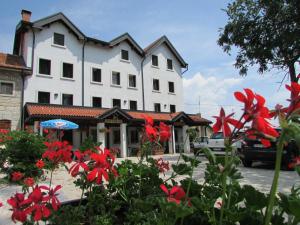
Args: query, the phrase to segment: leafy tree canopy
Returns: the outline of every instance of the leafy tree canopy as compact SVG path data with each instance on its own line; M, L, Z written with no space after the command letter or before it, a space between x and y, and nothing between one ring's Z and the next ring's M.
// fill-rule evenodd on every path
M238 48L236 59L235 67L239 69L241 75L247 75L248 67L257 64L259 67L258 71L262 73L272 68L277 68L287 70L292 81L298 81L295 70L295 63L299 60L300 54L300 0L237 0L229 4L225 10L228 17L228 23L221 29L218 44L223 47L224 51L230 54L233 46Z

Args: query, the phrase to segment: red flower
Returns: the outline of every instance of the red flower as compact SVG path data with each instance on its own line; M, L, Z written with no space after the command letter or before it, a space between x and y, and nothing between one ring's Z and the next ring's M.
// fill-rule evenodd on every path
M35 165L40 169L42 169L45 165L45 164L42 160L38 160Z
M84 171L88 171L89 169L89 168L85 162L85 156L84 152L83 154L78 150L77 149L74 153L74 154L76 157L77 158L76 163L73 164L69 170L69 171L74 178L78 173L80 168L80 167L84 169Z
M19 221L23 223L26 221L27 215L25 211L24 210L23 203L25 198L24 194L20 193L16 193L14 196L7 200L7 203L12 206L12 210L13 212L11 218L13 221L14 222Z
M57 165L60 163L64 163L68 162L69 164L72 160L72 146L68 144L69 143L65 141L61 142L59 141L56 141L52 142L47 142L43 143L47 146L47 150L43 153L42 157L49 160L49 161L55 165Z
M107 182L109 179L108 172L112 172L115 176L117 176L117 172L113 166L114 160L115 160L115 156L113 154L112 155L108 149L104 149L104 151L100 151L99 153L95 153L91 154L91 159L95 161L93 168L88 174L87 176L87 180L91 182L92 181L96 180L97 185L98 184L102 183L102 176Z
M2 201L1 203L0 201L0 207L4 206L3 205Z
M175 202L176 204L180 204L180 202L186 198L186 196L185 192L182 187L177 186L173 186L170 191L167 188L164 184L161 184L160 187L167 195L167 201L171 202Z
M9 130L5 129L0 129L0 134L7 135L9 132Z
M229 125L230 124L238 128L241 128L242 126L242 124L236 120L230 117L234 116L233 115L233 113L227 116L225 116L225 112L223 108L221 108L219 116L214 116L215 119L216 117L216 122L213 126L213 129L214 133L219 132L217 131L222 130L224 135L224 137L229 137L231 134L231 129Z
M48 191L48 195L43 198L43 201L49 202L48 201L51 203L52 207L56 212L60 206L61 203L60 202L57 197L59 195L56 192L63 187L61 185L57 185L54 189L49 189L49 187L45 186L40 186L40 188Z
M290 113L300 108L300 84L299 84L296 82L291 82L291 85L286 85L286 87L291 93L291 98L289 100L290 102L290 106L288 108L288 113Z
M145 125L145 130L147 138L149 141L153 142L157 140L159 134L157 130L157 129L152 126L148 124Z
M49 130L47 129L43 129L43 132L46 134L50 133L49 132Z
M29 187L32 187L33 186L35 182L33 178L29 177L24 179L24 184Z
M247 89L248 88L244 89L244 90L246 94L245 96L242 92L235 92L234 95L237 100L243 103L244 103L244 110L246 114L249 114L249 111L251 114L251 109L252 109L255 96L255 95L251 89Z
M153 119L149 116L146 115L144 116L146 124L147 125L153 126L154 124L154 123Z
M23 202L31 204L25 211L28 214L33 214L33 217L34 221L38 221L42 219L43 218L48 218L51 214L51 212L49 208L47 208L46 203L44 200L44 197L40 187L36 186L33 191L29 194L28 199Z
M155 164L156 166L159 170L159 171L163 173L169 170L170 169L169 167L169 163L168 161L164 161L162 158L158 158L160 159L155 160Z
M160 122L159 127L159 132L160 140L161 142L165 142L169 140L167 139L169 139L171 135L170 128L169 126L162 122Z
M11 174L12 178L11 176L12 181L18 181L22 179L24 175L20 172L14 172Z

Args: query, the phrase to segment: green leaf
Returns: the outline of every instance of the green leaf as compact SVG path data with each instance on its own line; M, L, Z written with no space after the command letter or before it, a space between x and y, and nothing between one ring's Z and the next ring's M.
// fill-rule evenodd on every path
M263 208L267 206L268 202L268 198L262 193L257 190L253 187L249 185L244 185L243 190L244 191L243 193L246 201L245 203L247 207L251 207L257 210L263 209Z
M192 171L191 167L186 164L181 163L177 165L172 165L172 167L175 173L179 174L180 175L190 175L191 171Z
M216 157L214 153L208 148L204 148L200 149L202 150L205 156L208 160L210 163L211 164L216 164Z

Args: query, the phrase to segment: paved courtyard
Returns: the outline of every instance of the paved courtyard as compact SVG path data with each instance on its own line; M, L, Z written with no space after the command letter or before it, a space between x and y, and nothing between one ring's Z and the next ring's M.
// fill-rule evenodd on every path
M254 186L260 190L264 192L269 192L274 173L274 169L272 165L266 165L257 163L251 168L245 168L242 166L238 167L244 177L241 182L243 184L250 184ZM78 198L80 197L80 191L76 189L73 183L74 179L69 175L67 173L64 168L62 168L54 173L54 186L59 184L63 186L61 191L59 197L61 201L65 201ZM20 187L16 186L0 185L0 201L6 204L0 210L0 225L6 225L13 224L10 220L10 216L9 207L7 207L6 200L17 191L21 191ZM300 185L300 178L295 171L281 171L279 183L279 191L288 193L291 188L294 184ZM202 182L204 177L205 165L207 162L205 158L200 158L201 164L196 168L194 176L200 182ZM171 155L167 155L163 158L171 163L171 164L175 164L178 156ZM45 184L47 184L49 180L45 180ZM137 160L136 158L132 158L132 160Z

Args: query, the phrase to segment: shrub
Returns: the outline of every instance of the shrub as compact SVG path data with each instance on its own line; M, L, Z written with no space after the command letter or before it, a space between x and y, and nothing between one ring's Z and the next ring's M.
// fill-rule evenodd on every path
M36 178L42 176L42 171L37 168L35 164L41 157L46 148L44 144L44 138L36 134L23 131L13 131L7 134L9 138L4 141L5 148L1 152L1 158L2 162L6 162L7 166L2 163L1 166L1 171L7 174L10 179L13 172L20 172L26 177L32 177Z

